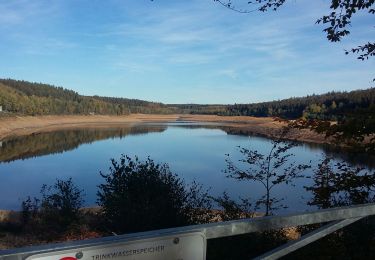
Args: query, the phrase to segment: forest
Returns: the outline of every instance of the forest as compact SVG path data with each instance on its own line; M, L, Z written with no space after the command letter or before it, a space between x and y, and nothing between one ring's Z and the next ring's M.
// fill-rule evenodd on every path
M132 113L164 113L173 112L165 108L165 105L158 103L143 101L134 99L116 98L93 96L94 97L79 95L77 92L60 87L39 83L35 83L10 79L0 79L0 105L5 112L23 115L49 115L96 114L119 115L126 115Z
M278 117L286 119L295 119L300 118L339 121L349 116L373 116L375 113L375 88L371 88L366 90L358 90L347 92L331 92L320 95L312 95L304 97L294 98L268 102L249 104L237 104L227 107L226 112L227 115L243 115L261 117Z
M375 110L375 88L345 92L330 92L325 94L302 97L295 97L287 99L267 102L243 104L226 105L168 104L116 97L86 96L81 95L74 91L46 84L9 79L0 79L0 104L5 112L26 115L48 115L93 114L126 115L131 113L168 114L174 113L189 114L209 114L231 116L277 117L285 119L313 119L333 121L343 121L352 118L374 120Z

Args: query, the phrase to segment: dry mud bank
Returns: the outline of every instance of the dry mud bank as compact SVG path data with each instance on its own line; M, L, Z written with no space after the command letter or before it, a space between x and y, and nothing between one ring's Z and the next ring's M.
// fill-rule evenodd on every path
M126 116L103 116L99 115L81 116L44 116L6 117L0 118L0 140L7 137L16 136L29 135L34 133L54 131L69 128L109 127L130 124L150 122L158 123L182 121L205 122L217 123L223 127L227 127L227 132L235 134L253 134L271 137L275 137L279 131L286 124L281 122L276 121L272 118L260 118L244 116L226 116L204 115L164 115L142 114L133 114ZM308 130L301 130L293 129L286 138L301 141L315 143L322 143L326 142L325 137Z
M228 127L228 132L234 134L252 134L264 136L269 137L278 137L280 133L281 128L287 125L286 123L278 121L273 118L267 117L257 118L259 117L241 116L226 116L204 115L180 115L180 120L203 122L212 122L217 123L223 126ZM326 143L327 141L324 135L318 134L314 132L307 129L299 130L301 129L291 129L285 137L288 139L312 143Z
M69 128L103 127L105 127L135 123L150 122L163 122L176 121L179 117L176 115L153 115L133 114L135 115L123 116L102 116L98 115L92 116L42 116L8 117L0 118L0 139L11 136L16 136L32 134L38 132L43 132L54 131Z

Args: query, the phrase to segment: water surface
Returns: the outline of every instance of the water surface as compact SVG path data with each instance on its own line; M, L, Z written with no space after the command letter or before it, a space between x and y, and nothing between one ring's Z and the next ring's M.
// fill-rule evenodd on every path
M233 135L230 128L212 124L184 122L179 123L126 125L121 127L77 129L71 129L45 133L41 133L3 140L0 147L0 209L19 209L22 200L29 196L38 196L42 184L52 185L56 179L65 179L72 177L74 182L85 191L86 206L95 205L97 186L103 181L98 172L108 172L111 158L119 159L122 154L144 158L149 156L156 161L168 163L172 171L178 174L187 184L195 180L210 190L210 195L217 196L225 191L237 200L239 196L255 200L264 194L264 188L258 183L234 180L226 177L223 171L226 167L225 154L229 154L233 160L241 159L241 155L236 147L241 146L256 150L264 154L268 153L271 147L270 139L255 136ZM306 204L311 198L312 194L306 190L303 186L312 186L312 180L307 178L295 179L295 186L287 185L279 185L272 191L275 196L284 199L284 204L289 207L280 211L296 212L311 208ZM311 163L315 165L322 159L327 151L324 147L315 145L301 144L291 150L296 156L292 159L298 163ZM328 152L338 160L347 154ZM312 176L312 170L306 170L306 176Z

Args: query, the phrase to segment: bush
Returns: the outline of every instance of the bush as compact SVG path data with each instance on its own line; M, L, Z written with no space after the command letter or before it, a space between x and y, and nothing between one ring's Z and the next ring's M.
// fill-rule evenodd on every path
M42 196L41 205L41 214L45 221L52 224L56 224L65 227L71 225L79 220L79 211L82 206L84 202L83 197L83 192L78 187L74 185L71 178L65 181L58 179L53 186L49 186L43 185L41 192Z
M218 216L220 221L227 221L245 218L252 218L255 216L255 212L251 209L252 205L249 199L245 199L241 198L240 197L241 203L239 203L230 198L228 194L225 191L222 196L223 197L212 197L212 200L222 209L218 211L217 216Z
M99 185L98 198L98 204L102 206L104 217L107 222L108 227L115 232L134 232L165 228L200 223L207 221L209 209L211 208L210 201L206 192L202 192L202 187L194 182L189 188L185 188L184 181L171 172L167 164L158 164L149 158L144 161L140 161L137 156L133 159L122 154L119 163L112 159L108 174L100 173L105 180L104 184Z
M84 203L82 190L75 186L70 177L68 180L57 180L53 186L42 185L41 192L42 198L40 199L36 198L32 199L29 197L24 201L22 203L22 222L27 231L35 232L52 239L70 229L76 224L78 224L80 220L80 209Z

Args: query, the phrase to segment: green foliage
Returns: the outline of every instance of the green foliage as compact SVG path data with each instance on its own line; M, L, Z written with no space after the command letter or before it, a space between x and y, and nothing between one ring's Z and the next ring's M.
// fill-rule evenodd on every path
M107 224L110 229L116 232L134 232L180 226L203 222L207 221L207 212L210 208L210 201L206 193L202 192L201 187L194 182L190 187L190 189L186 189L183 181L175 174L171 172L167 164L158 164L149 158L144 161L140 161L136 156L134 159L123 155L118 162L113 159L111 161L112 165L109 170L109 173L100 173L105 180L104 184L99 185L98 198L98 203L103 209L104 218L107 220Z
M53 186L42 185L41 192L42 197L40 199L36 198L32 199L29 197L24 201L22 203L22 218L23 224L27 231L33 232L37 235L41 235L45 236L45 239L53 239L60 235L65 231L69 230L73 226L79 223L81 215L80 213L80 209L83 205L83 192L73 183L71 177L67 180L57 180Z
M299 118L338 121L343 121L359 116L362 118L372 118L375 113L375 89L361 90L346 92L332 92L325 94L267 102L250 104L220 105L174 104L169 105L133 99L93 96L93 97L82 96L73 91L40 83L33 83L8 79L0 79L0 104L5 111L28 115L71 114L96 114L125 115L131 113L144 113L167 114L173 113L190 114L210 114L232 116L278 117L286 119L295 119Z
M72 94L72 91L65 90L51 86L42 85L42 88L36 83L26 83L18 81L14 81L16 85L11 84L12 80L0 80L0 103L5 111L25 115L53 115L62 114L66 115L73 114L88 114L92 113L101 114L117 114L117 107L113 105L95 99L90 97L77 96ZM25 83L25 89L29 91L24 92L24 88L19 86L18 83L23 87ZM28 88L30 84L35 87Z
M120 108L120 113L136 113L153 114L151 113L158 114L165 114L180 113L179 109L160 103L150 102L136 99L132 99L113 97L106 97L94 96L93 98L107 103L112 104Z
M94 97L80 95L74 91L46 84L8 79L0 79L0 103L5 111L15 113L26 115L58 115L62 114L66 115L79 114L97 114L120 115L126 115L130 113L170 113L174 111L161 104L133 99L115 98L92 96Z
M173 108L177 109L178 113L187 114L197 114L218 115L227 115L227 106L225 105L211 105L191 104L176 104L174 105L168 105L171 107L175 107Z
M95 114L118 115L126 115L132 113L143 113L164 114L181 113L204 114L216 114L225 112L225 105L168 105L160 103L144 101L143 100L112 97L90 96L83 96L74 91L46 84L8 79L0 79L0 105L3 106L4 111L25 115L50 115Z
M34 83L25 81L21 81L9 79L0 79L0 83L28 96L47 97L55 98L59 99L68 100L78 101L81 97L78 93L71 90L65 89L61 87L56 87L51 85L39 83Z
M332 92L321 95L315 95L299 98L293 98L276 101L250 104L220 105L201 105L191 104L169 105L133 99L102 97L96 96L92 97L82 96L73 91L40 83L33 83L8 79L0 79L0 104L6 112L0 113L1 117L9 114L36 115L55 115L92 114L125 115L131 113L153 113L164 114L175 113L210 114L233 116L279 117L285 119L302 119L310 121L318 120L328 122L320 122L318 127L307 126L320 133L324 133L329 137L333 137L340 144L344 143L348 146L367 152L375 153L375 88L346 92ZM334 121L338 124L331 124L327 121Z
M348 92L333 92L322 95L315 95L302 98L294 98L278 101L244 105L236 105L228 107L229 114L236 115L263 116L272 116L296 120L289 122L290 126L301 129L308 128L319 133L325 134L327 138L341 146L344 145L353 150L375 154L375 88L365 90L360 90Z
M348 92L332 92L320 95L314 95L298 98L291 98L283 100L250 104L237 104L227 107L227 115L238 115L264 117L278 117L286 119L295 119L303 117L307 119L313 119L337 121L342 121L359 116L362 118L372 116L375 114L375 89L373 88L366 90L359 90Z

